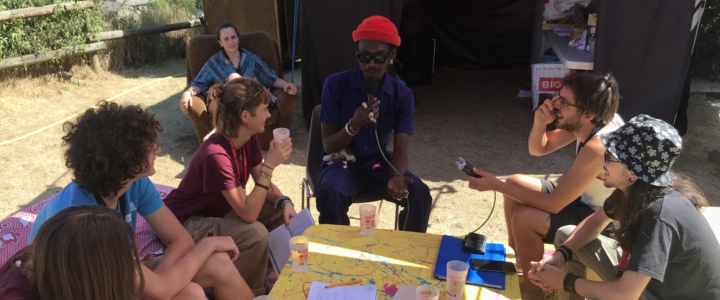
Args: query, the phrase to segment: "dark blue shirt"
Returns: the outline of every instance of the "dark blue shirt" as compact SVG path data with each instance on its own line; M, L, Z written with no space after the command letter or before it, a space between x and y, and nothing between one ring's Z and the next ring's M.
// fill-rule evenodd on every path
M393 133L400 133L413 134L414 110L414 97L411 90L393 77L386 74L375 95L380 102L380 115L377 119L377 128L379 140L384 153L388 154L387 145L391 140ZM321 123L329 124L344 127L360 105L367 100L367 96L363 89L363 80L361 70L357 69L344 71L330 75L325 81L322 94L322 107L320 119ZM383 161L378 148L374 130L371 124L360 129L357 135L353 137L348 147L356 157L356 164L366 167L371 167L377 162Z

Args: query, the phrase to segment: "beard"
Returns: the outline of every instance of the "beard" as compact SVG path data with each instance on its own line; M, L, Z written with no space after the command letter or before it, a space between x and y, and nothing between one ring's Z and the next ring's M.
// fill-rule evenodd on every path
M555 122L555 127L569 132L573 132L581 127L580 117L579 115L575 117L577 118L571 119L570 118L563 116L562 120L565 122L561 123L557 118L554 122Z

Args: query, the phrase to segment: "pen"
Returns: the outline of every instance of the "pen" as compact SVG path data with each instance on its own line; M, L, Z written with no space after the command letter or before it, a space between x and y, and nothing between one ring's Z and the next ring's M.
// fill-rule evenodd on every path
M344 282L331 284L326 286L326 288L332 288L340 286L344 286L351 285L359 283L363 282L362 281L361 279L356 279L356 280Z

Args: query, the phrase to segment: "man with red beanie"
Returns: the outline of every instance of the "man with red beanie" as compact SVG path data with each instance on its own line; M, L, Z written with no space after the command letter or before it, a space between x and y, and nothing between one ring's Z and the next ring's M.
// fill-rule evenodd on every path
M320 213L319 220L320 224L338 224L349 225L348 208L359 194L366 192L400 204L403 208L398 219L398 227L402 230L426 232L432 199L427 186L417 177L408 171L407 150L410 136L413 132L414 108L414 96L409 88L392 76L386 75L388 66L392 64L401 41L396 26L384 16L372 16L365 19L352 34L355 44L359 68L332 74L325 81L322 94L321 125L323 137L324 155L317 196L317 207ZM393 139L393 153L386 150L391 138Z

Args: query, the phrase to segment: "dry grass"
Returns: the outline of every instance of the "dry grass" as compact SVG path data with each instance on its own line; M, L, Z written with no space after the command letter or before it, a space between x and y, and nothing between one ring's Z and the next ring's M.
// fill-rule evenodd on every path
M469 189L463 175L454 168L453 161L459 156L503 178L515 173L531 174L537 177L551 179L568 169L573 157L571 148L542 158L528 156L526 148L526 138L532 119L528 100L516 98L510 74L499 71L439 70L435 76L433 86L414 88L418 103L416 108L415 129L409 152L410 170L421 178L430 188L433 201L429 232L444 234L463 235L479 226L490 212L494 196L492 192L480 193ZM150 66L96 75L84 67L73 68L72 80L51 76L0 81L0 127L0 142L19 136L76 113L100 101L160 78L184 72L184 61L174 61L162 66ZM47 130L9 145L0 146L0 186L0 220L28 205L49 197L70 182L71 176L64 165L61 143L62 127L55 126ZM190 122L177 108L179 93L185 85L185 77L164 80L131 92L114 101L123 104L141 104L157 115L166 130L158 138L163 151L155 163L157 172L152 178L153 182L176 187L197 146ZM720 205L720 165L707 160L709 151L718 150L720 111L719 99L693 94L690 107L690 129L684 140L686 146L675 168L686 172L698 183L714 205ZM308 134L298 106L291 128L294 152L288 161L277 169L273 177L276 184L300 206L300 181L304 177ZM481 232L493 239L505 239L502 196L498 195L495 211ZM379 227L392 228L394 205L387 203L382 208ZM351 224L357 224L357 207L350 207ZM480 87L476 82L488 82Z
M109 54L104 57L103 64L106 69L115 70L121 70L127 68L135 68L149 64L163 64L170 58L184 58L187 41L193 36L204 33L204 27L193 28L149 35L127 38L108 41ZM171 5L160 7L152 6L138 11L132 18L128 17L112 20L112 30L135 28L141 28L187 21L193 19L192 12L187 8Z

